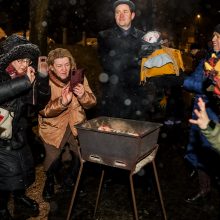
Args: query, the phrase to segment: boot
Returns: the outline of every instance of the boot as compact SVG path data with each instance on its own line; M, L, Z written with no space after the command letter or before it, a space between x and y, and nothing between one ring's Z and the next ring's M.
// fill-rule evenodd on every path
M9 209L2 209L4 210L0 210L0 219L3 220L13 220L13 219L8 210Z
M209 197L211 189L211 181L209 176L206 172L202 170L198 170L198 174L200 190L196 195L186 200L187 202L196 204L205 202Z
M0 190L0 220L13 220L13 219L8 210L7 207L8 202L10 193L9 191L4 191Z
M39 212L39 207L38 203L34 200L30 198L25 195L25 191L23 190L17 190L13 192L15 207L23 211L24 211L30 215L28 216L38 216Z
M47 171L46 175L46 179L43 191L42 196L45 201L47 201L51 200L54 196L54 184L55 184L54 180L54 176L52 172L48 171Z

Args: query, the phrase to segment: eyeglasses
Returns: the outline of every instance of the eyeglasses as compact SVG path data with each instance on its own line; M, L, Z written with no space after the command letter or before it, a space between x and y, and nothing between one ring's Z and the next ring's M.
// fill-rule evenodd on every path
M29 67L32 63L32 61L30 59L17 59L17 62L20 64L26 63Z

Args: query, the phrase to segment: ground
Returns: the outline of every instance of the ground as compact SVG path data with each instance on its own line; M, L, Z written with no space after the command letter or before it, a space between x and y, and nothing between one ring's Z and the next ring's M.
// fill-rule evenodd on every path
M173 143L173 138L172 132L176 132L178 128L162 127L159 139L159 150L155 159L158 175L162 193L168 220L219 220L219 203L220 203L218 186L213 185L210 198L202 203L198 204L189 204L184 200L188 197L196 193L198 189L197 177L190 177L191 170L183 159L185 150L183 143ZM83 169L83 176L72 211L71 220L128 220L134 219L131 195L129 184L129 171L114 168L110 171L112 182L104 181L96 215L93 219L96 198L101 174L101 170L105 167L92 163L86 162ZM49 203L44 202L41 196L45 177L41 163L36 166L37 179L33 186L29 188L28 195L38 201L40 205L40 213L38 217L26 218L19 213L15 219L41 220L60 220L66 219L72 194L70 191L65 192L57 188L56 198ZM158 220L163 218L157 190L154 177L152 174L152 167L148 164L145 168L145 175L134 175L134 185L139 219L145 219ZM78 195L81 188L86 192L86 196ZM104 179L109 180L108 168Z

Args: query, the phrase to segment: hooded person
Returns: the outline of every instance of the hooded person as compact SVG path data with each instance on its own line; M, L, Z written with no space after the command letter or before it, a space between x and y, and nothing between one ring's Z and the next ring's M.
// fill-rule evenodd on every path
M17 35L10 35L5 41L1 42L0 47L0 107L1 111L0 116L0 219L13 219L8 210L7 205L9 198L11 192L14 198L15 208L25 208L25 213L21 213L30 216L38 214L39 210L37 202L26 196L25 191L35 180L35 175L34 164L31 152L26 139L27 117L28 106L34 105L36 110L43 108L50 98L50 92L48 75L44 72L38 73L36 69L38 57L40 54L39 48L24 38ZM3 112L9 113L10 117L9 117ZM7 126L3 127L7 121ZM8 132L6 136L6 131Z

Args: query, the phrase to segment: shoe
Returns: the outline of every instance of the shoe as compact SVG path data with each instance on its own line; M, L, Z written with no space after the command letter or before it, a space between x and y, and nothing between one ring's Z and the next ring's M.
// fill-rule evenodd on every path
M208 192L204 192L200 191L200 192L191 198L186 199L186 202L189 203L194 204L198 204L205 203L208 199L210 195L210 193Z
M183 122L180 120L175 120L174 124L175 123L177 125L181 124Z
M174 125L174 121L172 120L167 120L163 122L165 123L163 124L170 126Z
M25 195L21 195L23 196L15 197L14 198L15 204L21 208L26 210L24 211L27 212L28 212L30 216L37 216L39 213L39 207L38 203L34 200L30 198Z
M6 209L2 209L4 210L0 210L0 219L3 220L13 220L13 219L8 210Z

